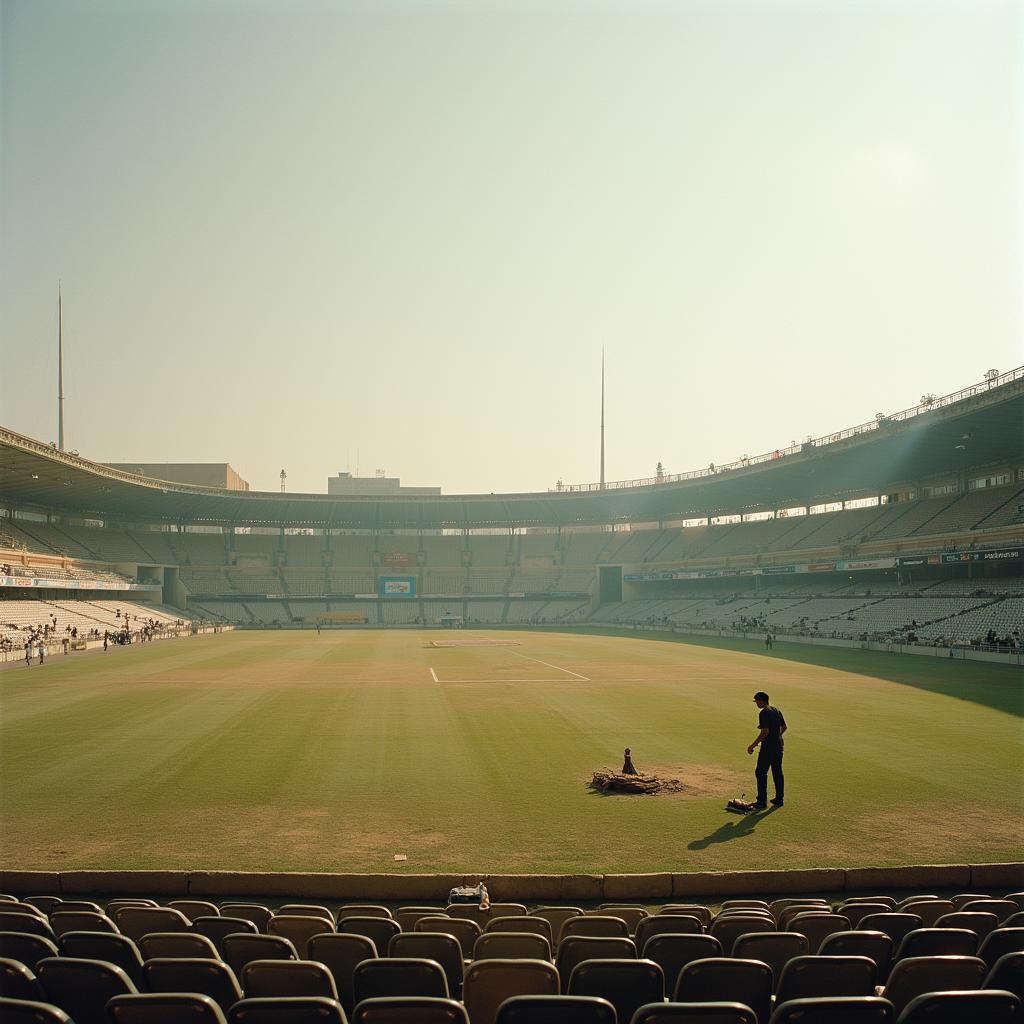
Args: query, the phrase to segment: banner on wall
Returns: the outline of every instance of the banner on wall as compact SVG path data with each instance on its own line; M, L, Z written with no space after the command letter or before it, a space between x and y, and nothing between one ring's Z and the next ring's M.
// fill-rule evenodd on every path
M416 594L416 577L379 577L379 595L383 598L414 598Z
M900 556L897 560L898 567L919 567L940 564L940 554L929 554L931 555L909 556Z
M1024 556L1024 549L1018 548L1001 548L959 552L944 553L940 556L942 564L956 564L963 563L1020 561Z
M895 567L897 559L893 558L887 558L864 560L854 560L840 561L835 564L838 571L856 571L876 569L882 569Z
M137 591L160 589L161 583L136 583L113 581L103 581L52 579L41 577L9 576L0 576L0 587L36 588L70 590L92 590Z

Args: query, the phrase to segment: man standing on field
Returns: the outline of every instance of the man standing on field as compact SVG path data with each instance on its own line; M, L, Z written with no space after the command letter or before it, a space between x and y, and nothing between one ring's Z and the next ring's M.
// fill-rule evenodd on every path
M776 808L784 805L784 777L782 767L784 742L782 737L788 727L780 710L770 705L769 696L765 691L757 691L753 699L759 710L759 734L747 748L748 754L753 754L755 747L760 747L755 773L757 788L757 797L754 808L767 809L767 776L770 767L776 796L770 801Z

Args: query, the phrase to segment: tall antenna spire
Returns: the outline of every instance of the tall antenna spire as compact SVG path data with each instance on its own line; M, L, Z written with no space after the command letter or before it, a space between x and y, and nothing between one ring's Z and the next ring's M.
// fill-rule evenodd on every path
M63 351L62 328L62 304L61 285L59 280L58 285L58 446L59 450L64 451L64 404L63 381Z
M602 346L601 379L601 411L600 434L600 489L605 489L605 350Z

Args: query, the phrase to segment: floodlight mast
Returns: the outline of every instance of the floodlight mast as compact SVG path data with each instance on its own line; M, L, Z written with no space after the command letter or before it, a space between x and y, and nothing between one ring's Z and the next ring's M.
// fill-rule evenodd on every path
M60 451L64 451L64 405L63 382L63 357L62 334L62 299L60 282L58 282L58 447Z
M600 432L600 489L605 490L605 350L602 346L601 379L601 409Z

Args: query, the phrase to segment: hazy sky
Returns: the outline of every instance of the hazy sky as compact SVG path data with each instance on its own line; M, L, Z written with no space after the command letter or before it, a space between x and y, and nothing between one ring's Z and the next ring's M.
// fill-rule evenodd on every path
M608 349L607 478L618 479L699 468L837 430L1024 363L1022 5L1012 0L919 0L464 2L168 0L0 0L0 345L0 423L46 441L56 438L56 282L63 280L67 447L109 461L229 461L257 488L276 489L284 466L291 490L324 491L329 473L383 468L405 482L457 491L535 490L597 479L600 347Z

